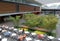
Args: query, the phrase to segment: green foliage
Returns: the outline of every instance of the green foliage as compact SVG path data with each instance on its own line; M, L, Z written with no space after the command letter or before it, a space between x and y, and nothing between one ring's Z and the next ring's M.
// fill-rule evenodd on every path
M13 17L11 15L9 19L13 22L15 28L16 26L16 28L20 26L19 25L20 16Z
M39 22L38 21L39 16L38 16L34 14L26 14L23 16L26 21L24 24L30 27L36 27L37 26Z
M55 29L56 25L56 24L58 20L56 17L57 16L51 15L45 15L40 17L41 19L40 18L41 22L39 24L41 25L38 25L44 28L49 29L49 30L52 29L52 30Z
M32 14L24 14L23 18L24 18L26 22L23 24L28 26L31 27L40 27L50 30L54 30L56 26L56 24L58 20L56 17L57 16L51 15L43 15L43 16Z
M50 30L50 32L46 32L47 35L56 37L56 33L52 33Z

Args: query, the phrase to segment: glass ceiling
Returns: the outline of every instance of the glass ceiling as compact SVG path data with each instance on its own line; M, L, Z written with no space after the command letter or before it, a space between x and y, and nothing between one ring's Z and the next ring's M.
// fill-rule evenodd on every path
M48 4L42 5L42 8L47 9L60 9L60 3L50 3L52 4Z
M40 3L45 4L56 3L60 2L60 0L34 0Z
M5 1L13 2L20 3L27 4L35 6L39 6L39 8L42 4L37 2L34 0L2 0Z

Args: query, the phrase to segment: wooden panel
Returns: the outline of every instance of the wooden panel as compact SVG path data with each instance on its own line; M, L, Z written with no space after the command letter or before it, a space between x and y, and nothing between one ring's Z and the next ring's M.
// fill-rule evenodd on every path
M1 2L0 3L0 13L4 13L15 12L16 10L16 5L11 3Z
M19 5L19 11L23 11L21 12L26 11L34 11L34 6L24 5Z
M36 7L36 11L40 11L40 7Z

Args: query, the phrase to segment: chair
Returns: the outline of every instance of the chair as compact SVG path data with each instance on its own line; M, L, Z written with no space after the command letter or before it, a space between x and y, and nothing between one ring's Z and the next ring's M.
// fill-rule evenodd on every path
M44 41L42 40L33 40L36 41Z
M5 25L4 26L3 24L2 29L5 29Z
M28 41L31 41L33 39L29 37L24 38Z
M18 40L18 35L16 33L12 33L11 36L11 38Z
M12 31L14 28L15 27L11 27Z
M6 37L9 37L11 34L11 32L7 31L2 34Z
M0 41L7 41L7 38L4 38Z
M55 38L51 36L47 36L48 40L51 41Z
M28 37L30 33L31 32L26 31L24 32Z
M60 38L56 39L59 41L60 41Z
M36 35L36 33L31 33L32 35Z
M1 34L2 30L0 27L0 32Z
M1 29L3 27L1 26L0 26Z
M2 33L6 32L8 30L2 30Z
M33 38L35 38L37 34L33 32L31 34Z
M9 27L7 26L5 28L7 31Z
M1 41L2 37L0 34L0 41Z
M11 36L12 37L18 35L16 33L12 33Z
M47 37L50 39L54 39L54 37L50 36Z
M16 34L18 31L18 29L14 28L13 30Z
M18 33L19 35L23 33L21 32L24 30L18 30Z

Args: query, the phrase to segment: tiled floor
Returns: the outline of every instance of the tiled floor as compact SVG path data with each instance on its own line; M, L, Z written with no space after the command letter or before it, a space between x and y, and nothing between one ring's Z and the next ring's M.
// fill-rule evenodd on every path
M3 22L5 23L0 23L0 26L5 24L6 25L11 26L9 27L13 26L13 23L11 22ZM8 41L17 41L17 40L9 38L8 37ZM24 20L22 18L19 23L20 23L20 24L24 22ZM4 38L3 34L2 37ZM47 40L42 40L45 41ZM33 39L32 41L34 41ZM26 40L25 39L25 41L26 41Z

